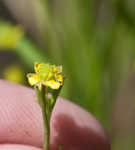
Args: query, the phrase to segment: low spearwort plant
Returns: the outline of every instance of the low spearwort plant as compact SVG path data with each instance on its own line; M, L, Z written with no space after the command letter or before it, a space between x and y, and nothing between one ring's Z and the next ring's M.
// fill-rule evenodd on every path
M49 143L50 137L50 121L52 112L56 102L58 96L64 83L64 76L62 73L62 66L58 66L49 64L41 63L35 63L34 67L35 73L30 73L27 75L29 84L35 88L37 97L36 101L40 106L42 110L43 121L44 129L44 143L43 148L44 150L48 150L51 148L49 147L50 141Z

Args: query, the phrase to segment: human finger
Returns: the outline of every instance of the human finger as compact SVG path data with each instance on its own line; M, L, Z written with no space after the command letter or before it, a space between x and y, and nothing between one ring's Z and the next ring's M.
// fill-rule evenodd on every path
M3 144L1 145L0 146L0 150L40 150L42 149L38 148L31 146L24 145L14 144Z
M33 90L25 87L10 83L4 81L0 81L0 92L1 90L0 99L0 143L10 143L25 144L34 146L38 147L42 147L43 139L43 125L40 107L34 100L36 96L35 95ZM100 147L100 150L110 150L110 145L108 139L103 128L100 124L92 115L73 103L66 101L67 100L58 99L55 107L53 113L51 120L51 149L57 149L58 145L62 145L64 149L76 149L74 150L91 149L98 150Z

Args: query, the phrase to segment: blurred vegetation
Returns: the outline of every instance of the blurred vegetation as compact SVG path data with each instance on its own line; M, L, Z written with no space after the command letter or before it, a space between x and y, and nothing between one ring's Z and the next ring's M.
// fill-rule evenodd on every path
M123 87L127 85L127 80L134 71L135 47L135 11L134 7L135 3L133 0L123 0L125 1L118 0L106 1L102 0L96 1L84 0L62 0L50 2L44 0L40 0L35 8L36 20L40 27L40 31L36 35L42 35L40 42L36 41L26 28L23 25L28 23L24 22L10 21L8 17L2 16L0 19L0 65L2 71L0 72L2 77L9 80L25 84L27 84L21 73L25 76L25 72L31 71L34 62L49 62L57 64L62 64L67 78L64 88L60 95L78 104L94 114L105 126L112 136L113 145L113 149L125 149L132 150L135 146L133 139L134 135L119 135L119 130L117 133L117 122L113 121L113 117L117 119L123 117L126 110L121 111L121 114L112 114L115 110L115 106L119 100L118 97L121 93L126 95L127 90L124 94L120 92ZM4 64L6 62L2 60L4 50L8 50L4 58L8 60L9 55L13 55L15 61L8 62L7 71ZM123 105L123 100L117 109L122 109ZM18 76L14 81L12 70L15 74L15 77ZM133 118L129 117L125 122L128 121ZM20 65L21 70L17 67ZM119 123L122 125L124 121ZM13 63L16 66L12 67ZM132 105L135 104L132 100ZM10 44L14 42L14 45ZM128 102L128 96L126 100ZM127 106L127 111L128 110L128 103Z

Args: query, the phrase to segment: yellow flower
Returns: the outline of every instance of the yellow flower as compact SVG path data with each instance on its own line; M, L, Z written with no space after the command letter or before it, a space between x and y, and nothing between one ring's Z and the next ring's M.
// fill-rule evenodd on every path
M27 75L28 79L29 82L31 86L35 86L36 85L38 86L42 84L43 85L52 89L59 89L63 84L63 82L64 78L63 80L62 70L62 66L58 66L42 63L35 63L34 67L35 73L31 73Z

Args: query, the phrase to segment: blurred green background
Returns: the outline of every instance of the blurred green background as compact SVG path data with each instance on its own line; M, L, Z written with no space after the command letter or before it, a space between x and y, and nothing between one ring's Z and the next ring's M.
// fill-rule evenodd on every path
M1 0L0 3L0 77L10 81L22 84L28 86L26 79L26 73L33 71L33 65L35 61L40 62L48 62L63 66L64 72L67 77L61 96L67 98L83 107L88 111L94 114L102 123L104 125L110 136L113 150L135 150L135 122L134 118L135 114L135 76L134 72L135 66L135 8L135 0L112 0L108 1L102 0L55 0L51 1L43 0L35 1L37 0L11 0Z

